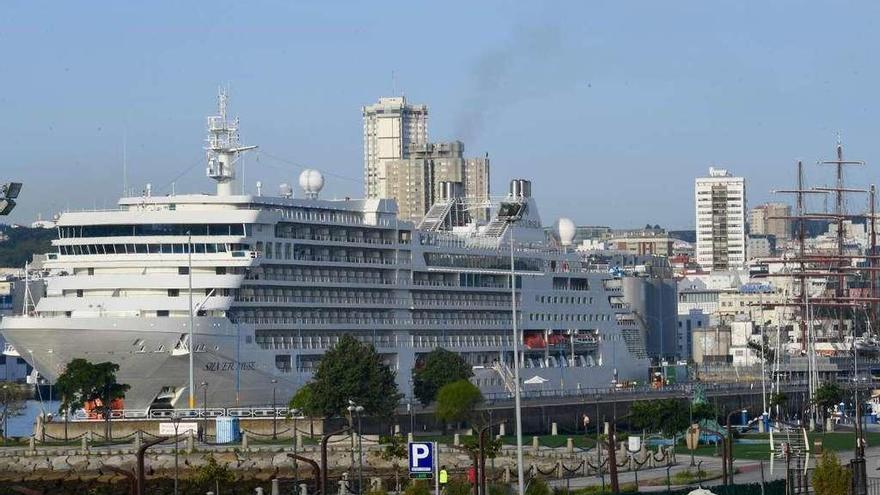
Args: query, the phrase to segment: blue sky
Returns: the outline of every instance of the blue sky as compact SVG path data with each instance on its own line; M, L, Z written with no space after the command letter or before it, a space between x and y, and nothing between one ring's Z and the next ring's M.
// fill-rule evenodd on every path
M361 106L396 91L430 107L429 131L432 140L463 139L468 153L491 155L493 193L503 193L511 176L532 178L545 223L566 215L580 224L606 224L623 227L658 223L673 229L693 226L693 179L714 163L746 177L751 205L772 198L768 191L792 184L795 159L807 161L811 184L825 183L832 176L814 163L833 154L836 133L841 132L849 157L868 161L867 169L849 174L856 185L876 181L880 65L877 61L879 3L871 2L613 2L171 2L6 2L0 6L0 130L5 178L23 180L27 184L11 221L26 222L61 210L112 206L122 190L122 142L127 137L129 182L140 189L149 181L158 193L171 191L213 191L203 169L204 117L214 111L217 85L231 87L233 112L241 117L243 142L260 145L263 152L245 159L245 180L276 192L278 182L294 181L303 165L329 172L326 196L360 196L362 165Z

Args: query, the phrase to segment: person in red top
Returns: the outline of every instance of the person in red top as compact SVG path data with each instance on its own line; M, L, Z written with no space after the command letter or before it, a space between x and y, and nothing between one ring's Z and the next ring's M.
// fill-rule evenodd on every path
M476 483L476 470L474 466L472 466L468 469L467 473L468 481L472 485Z

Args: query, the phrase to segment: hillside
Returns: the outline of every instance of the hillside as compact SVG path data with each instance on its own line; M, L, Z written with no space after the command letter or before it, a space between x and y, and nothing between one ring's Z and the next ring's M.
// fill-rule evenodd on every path
M57 237L57 229L50 229L19 227L13 228L8 225L0 225L0 231L9 238L0 243L0 267L23 267L26 261L30 261L33 254L42 254L51 250L51 240Z

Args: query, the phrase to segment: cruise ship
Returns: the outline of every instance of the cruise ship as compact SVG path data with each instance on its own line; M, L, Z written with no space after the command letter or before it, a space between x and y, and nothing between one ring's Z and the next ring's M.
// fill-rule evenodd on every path
M574 391L648 379L649 361L645 352L644 333L622 301L619 280L566 247L572 233L546 236L529 180L513 179L508 195L494 204L472 204L461 195L461 183L443 183L441 198L418 225L398 219L396 202L389 199L321 199L324 177L316 170L304 170L299 178L302 194L282 184L277 195L243 194L236 180L236 163L241 154L256 147L239 145L238 120L227 117L227 97L221 93L218 114L208 118L207 176L216 182L216 194L153 195L148 187L141 196L120 198L116 210L64 212L57 221L58 236L44 266L49 270L45 295L23 315L4 318L0 330L9 344L47 380L52 383L72 358L119 364L118 380L132 386L125 399L125 409L188 408L189 383L196 384L197 407L264 406L291 395L311 378L323 354L346 333L374 346L396 373L400 392L412 396L412 370L426 353L440 346L460 353L475 369L475 383L488 393L508 393L513 389L514 335L511 314L516 314L523 388ZM489 208L490 220L482 224L473 220L475 208Z

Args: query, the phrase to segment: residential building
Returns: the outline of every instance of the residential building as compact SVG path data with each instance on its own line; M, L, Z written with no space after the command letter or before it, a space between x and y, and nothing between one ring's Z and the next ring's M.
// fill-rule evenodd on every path
M749 260L769 257L775 252L776 238L770 235L754 235L750 234L747 238L747 256Z
M783 203L766 203L757 206L749 211L749 219L750 233L754 235L769 236L773 236L779 241L790 240L792 232L792 223L790 218L791 214L791 206Z
M443 143L414 144L409 146L406 158L381 161L378 166L377 195L381 198L396 198L398 205L400 219L419 222L431 206L440 196L440 185L444 182L460 183L464 196L473 207L469 210L470 218L480 221L488 221L489 183L489 156L474 158L464 158L464 144L458 141Z
M697 263L705 270L740 270L745 267L746 257L746 228L745 213L746 201L745 178L735 177L725 169L709 168L709 176L697 178L695 182L695 205L697 236Z
M378 170L381 163L388 160L406 159L411 145L425 145L428 141L428 133L427 124L428 110L426 105L411 105L402 97L382 97L377 103L362 108L364 131L364 192L366 198L380 198L378 178Z
M677 239L672 238L664 234L656 235L640 235L634 236L614 237L606 241L607 249L624 251L635 254L642 255L650 255L671 256L673 253L673 247Z

